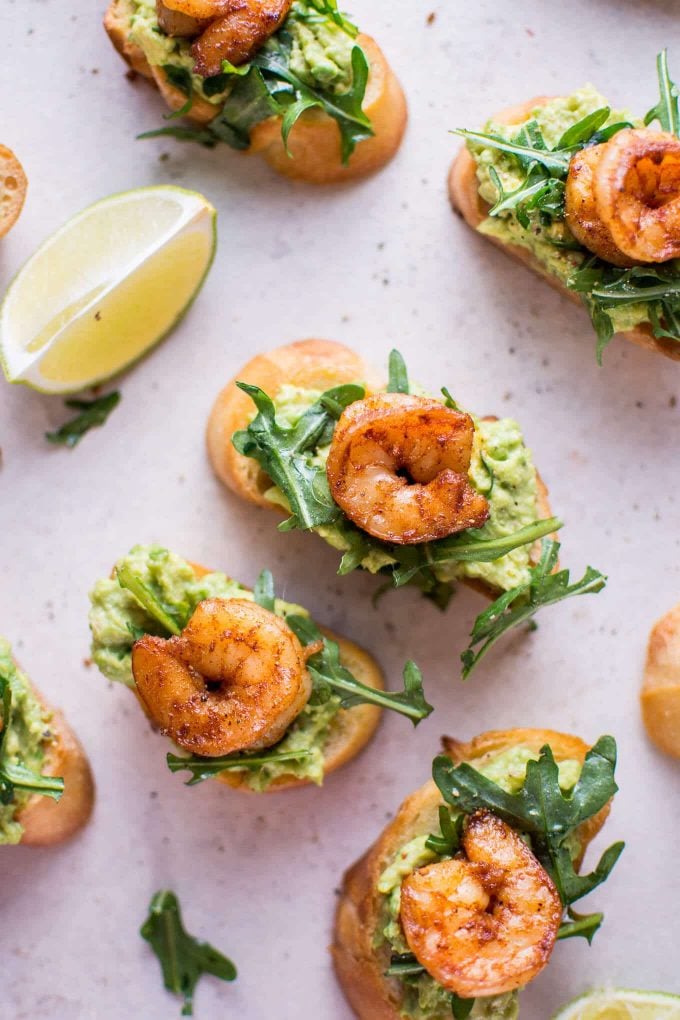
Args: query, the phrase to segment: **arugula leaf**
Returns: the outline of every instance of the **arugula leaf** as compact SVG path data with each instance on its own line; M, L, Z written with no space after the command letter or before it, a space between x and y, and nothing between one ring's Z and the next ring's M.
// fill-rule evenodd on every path
M41 795L57 801L61 798L64 788L64 781L62 777L46 776L33 772L20 763L13 763L8 760L5 746L11 723L13 694L9 676L0 672L0 699L2 711L0 734L0 805L10 805L14 799L17 790L28 795Z
M70 409L76 410L80 413L55 431L45 433L45 438L51 443L64 445L70 448L75 447L82 438L91 428L103 425L107 420L110 413L118 404L121 398L119 392L115 391L92 400L70 399L65 401L65 406Z
M462 129L456 129L451 132L461 136L467 140L488 148L496 149L507 153L516 157L523 165L540 164L548 170L557 171L566 175L571 157L571 152L563 150L551 150L504 139L501 136Z
M413 953L407 952L405 953L392 953L390 960L390 965L384 973L386 977L392 977L401 978L418 976L426 972L426 968L420 964Z
M565 131L554 148L560 150L582 147L597 132L604 126L610 115L611 111L610 107L606 106L594 111L584 117Z
M258 577L253 590L254 600L257 604L273 613L275 610L275 600L273 576L270 570L263 569Z
M556 540L544 539L541 558L538 564L530 570L530 580L504 593L489 607L478 616L473 627L469 646L461 655L463 667L462 675L465 680L477 664L505 632L531 619L539 609L573 596L598 592L604 588L607 578L590 566L579 581L570 584L570 573L566 568L553 573L557 562L560 545Z
M471 1013L475 1003L475 999L464 999L452 992L451 998L452 1014L454 1020L465 1020Z
M340 653L337 643L326 638L310 618L297 615L286 616L286 621L304 646L321 641L323 645L321 650L310 656L306 664L314 683L316 698L326 701L331 694L339 695L343 709L362 704L372 704L395 711L411 719L415 727L434 710L425 698L422 683L422 674L414 662L408 661L403 670L404 690L399 693L377 690L362 683L340 662Z
M237 978L236 968L230 960L208 943L200 941L188 934L184 928L177 896L169 890L161 890L154 895L149 906L149 916L140 929L140 934L150 945L160 962L164 984L166 989L183 998L182 1016L192 1016L194 990L202 974L210 974L222 980L231 982Z
M163 70L170 85L177 89L187 97L186 101L180 109L165 115L164 119L170 120L186 116L190 111L193 105L193 81L191 73L187 68L171 64L161 65L161 70Z
M166 759L168 767L172 773L187 771L191 773L191 777L185 785L194 786L210 778L214 778L227 771L256 769L274 763L303 760L311 754L310 750L278 751L274 749L257 754L234 754L217 757L203 757L198 755L184 756L168 753Z
M670 78L667 59L667 50L663 49L657 56L657 71L660 95L660 99L657 105L648 111L644 119L646 127L656 119L661 126L662 130L678 135L680 131L680 116L678 108L678 87Z
M155 620L170 634L178 636L187 620L178 621L172 614L169 608L161 604L158 598L134 571L127 564L116 569L117 579L121 587L129 591L146 612Z
M394 349L390 352L388 366L389 375L388 379L387 392L408 394L410 392L409 385L408 373L404 359L398 350Z
M440 834L431 834L426 841L426 847L441 857L452 857L459 849L463 833L464 823L464 815L458 815L455 819L451 817L449 809L445 805L440 805L439 812Z
M358 28L347 19L338 9L336 0L307 0L306 11L301 3L297 5L296 16L299 20L310 22L318 22L330 19L347 34L354 39L358 34Z
M590 945L594 936L599 929L605 916L601 913L595 913L588 915L578 915L571 907L567 909L568 920L563 921L558 931L557 939L561 940L576 937L584 937Z
M257 407L258 413L247 429L235 433L231 439L238 452L255 459L284 494L290 506L291 517L279 527L283 530L298 528L305 530L335 521L342 513L330 495L325 469L310 463L310 453L318 446L330 442L335 422L335 408L343 408L364 396L364 387L351 384L342 385L330 390L309 408L294 426L286 427L277 422L274 402L258 387L239 381L238 387L249 395Z
M576 829L603 809L618 789L614 777L616 762L616 743L613 737L603 735L586 754L580 777L572 790L565 792L560 788L558 766L548 744L541 749L539 759L528 761L524 784L518 793L510 794L466 763L455 765L448 756L438 756L433 763L433 778L447 804L466 815L481 809L491 810L514 829L529 836L534 854L553 879L565 909L604 882L611 872L624 847L623 843L613 844L602 856L598 865L589 875L576 873L567 840ZM587 919L581 918L580 930L566 928L563 938L587 932L591 939L597 928L594 914Z

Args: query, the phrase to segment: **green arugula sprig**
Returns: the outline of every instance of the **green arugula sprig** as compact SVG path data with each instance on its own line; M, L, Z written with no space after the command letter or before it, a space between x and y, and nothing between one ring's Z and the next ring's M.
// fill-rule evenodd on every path
M260 769L269 765L287 762L299 762L309 757L312 751L306 750L284 751L268 750L262 753L244 754L233 754L209 758L196 755L184 756L167 753L166 760L169 769L173 774L187 770L192 776L184 785L195 786L204 781L218 776L227 771L239 771Z
M355 39L357 28L339 12L335 0L298 0L281 29L274 33L250 62L237 68L225 60L221 73L205 80L202 86L206 96L216 96L228 90L223 104L211 122L203 127L169 126L141 134L140 138L170 136L182 141L195 141L209 148L224 143L240 151L250 147L250 133L255 125L272 116L282 117L282 138L287 150L290 133L300 116L309 109L318 108L337 122L340 131L342 163L346 164L358 143L371 137L374 133L363 107L369 72L368 59L359 45L353 46L351 56L351 86L339 94L329 89L302 81L291 69L293 38L287 28L295 20L308 23L330 22ZM192 108L194 92L191 74L185 69L166 65L164 69L171 83L187 97L187 102L171 118L185 116Z
M41 795L57 801L61 798L64 788L64 781L62 777L46 776L33 772L20 763L13 763L8 760L6 744L12 717L12 689L9 676L0 671L0 701L2 712L0 723L0 804L7 805L12 804L17 791L30 795Z
M596 569L589 566L580 580L570 584L570 573L566 568L553 573L558 561L560 543L551 539L543 539L541 557L537 565L530 569L530 580L504 593L476 618L469 646L461 655L463 667L462 675L465 680L474 668L501 636L509 630L531 620L539 609L574 596L598 592L604 588L607 578Z
M396 978L406 983L410 983L427 973L426 968L420 964L413 953L408 952L399 954L392 954L389 966L385 972L385 977ZM454 1020L467 1020L475 1004L475 999L463 999L455 993L451 993L450 1001Z
M149 915L140 930L140 934L150 945L158 959L161 966L164 985L167 990L183 998L182 1016L192 1016L194 991L199 980L203 974L209 974L229 983L237 978L237 971L232 961L208 943L200 941L185 931L177 896L169 890L161 890L154 895L149 906Z
M64 402L66 407L79 412L75 417L67 422L55 431L45 433L45 438L50 442L56 445L63 445L73 449L88 431L93 428L105 424L110 414L120 401L121 397L119 392L115 391L92 400L69 399Z
M438 756L433 763L433 777L447 805L466 815L482 809L490 810L517 831L528 836L535 856L554 881L565 910L569 911L573 903L590 893L608 878L624 847L622 842L615 843L605 851L595 869L586 875L576 873L569 841L575 830L605 807L618 789L614 777L616 762L616 742L612 736L602 736L586 754L580 776L574 788L564 793L559 784L559 769L549 745L542 747L538 761L528 761L524 784L517 794L508 793L491 780L483 776L468 763L454 764L448 756ZM571 912L561 934L565 938L581 935L590 941L602 922L602 914L583 916Z
M656 59L660 98L656 106L649 110L644 119L646 127L656 119L659 123L662 130L676 135L680 135L680 116L678 108L678 86L671 80L668 68L667 51L666 48L658 54Z

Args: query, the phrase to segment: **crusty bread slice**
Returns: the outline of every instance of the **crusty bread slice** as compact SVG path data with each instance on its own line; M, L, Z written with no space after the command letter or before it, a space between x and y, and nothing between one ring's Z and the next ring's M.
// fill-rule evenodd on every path
M0 237L6 235L19 217L25 200L27 189L27 179L23 167L13 152L4 145L0 145Z
M274 400L283 385L288 384L303 388L322 390L348 382L365 382L369 391L380 388L380 378L354 351L342 344L327 340L309 339L282 346L256 356L221 390L213 406L207 425L207 449L214 471L222 482L243 499L269 509L282 510L263 496L272 483L256 461L237 452L230 440L236 431L246 428L252 418L253 404L249 396L236 386L237 380L260 386ZM546 519L552 516L547 489L537 471L538 517ZM465 579L467 585L493 599L500 593L481 580ZM531 552L532 562L537 562L540 555L540 542Z
M363 857L345 875L336 914L332 954L337 977L351 1006L359 1020L401 1020L399 982L383 976L390 960L388 947L374 948L374 937L381 923L381 897L376 888L382 873L403 846L418 835L439 831L438 808L442 801L441 794L432 780L404 801L394 818ZM550 745L557 761L584 759L588 746L579 738L549 730L533 729L515 729L487 732L468 742L444 739L444 751L457 763L465 761L473 765L489 754L496 754L517 746L526 746L536 752L546 743ZM578 830L584 850L604 824L609 810L608 805Z
M281 134L281 117L273 117L256 125L251 133L251 144L247 154L260 154L272 168L284 175L316 184L335 183L367 175L379 169L393 157L400 145L406 125L407 111L405 96L395 75L375 41L368 36L360 35L357 40L366 54L370 65L370 72L363 109L371 121L375 136L359 143L346 167L341 160L340 135L337 123L320 110L306 111L293 128L288 143L290 156L286 151ZM186 96L170 84L164 71L149 64L142 50L128 39L132 6L130 0L111 0L104 19L104 26L114 46L131 68L155 84L171 110L177 111L186 103ZM201 125L209 123L219 112L219 107L196 96L187 118Z
M479 194L475 159L464 145L454 160L449 173L449 193L452 206L474 230L488 217L489 206ZM484 235L497 246L525 264L563 294L580 305L581 299L577 293L570 290L533 255L530 250L519 245L509 244L489 235ZM680 360L680 344L672 340L654 337L650 325L644 324L620 334L626 339L645 349L655 351L675 360ZM491 118L498 123L518 124L526 120L532 110L549 102L551 97L537 96L523 103L506 109Z
M71 838L88 822L93 808L95 789L89 762L80 743L61 712L52 710L37 689L31 684L33 691L43 708L52 713L49 726L53 739L46 751L42 774L49 776L58 776L64 778L64 791L59 801L37 795L33 796L15 816L23 828L21 844L35 846L47 846L56 844Z
M680 757L680 605L676 605L656 622L650 633L642 688L640 697L643 721L650 739L663 751L675 757Z
M347 710L341 709L331 724L329 735L324 748L324 776L328 775L358 755L372 737L380 721L381 711L376 705L362 704ZM339 646L341 663L350 670L359 681L376 690L385 690L383 674L376 660L366 651L348 639L337 635L329 629L321 627L322 632ZM270 792L310 785L310 780L292 775L282 775L272 782L264 792ZM221 782L229 786L251 792L256 792L247 784L247 773L227 771L216 777ZM195 563L190 563L198 578L210 572L207 568ZM147 715L143 702L138 698L139 703Z

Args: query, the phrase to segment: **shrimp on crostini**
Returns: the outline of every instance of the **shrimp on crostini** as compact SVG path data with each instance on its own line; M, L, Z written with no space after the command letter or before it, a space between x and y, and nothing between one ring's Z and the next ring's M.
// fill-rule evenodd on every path
M309 700L312 685L305 661L320 648L318 642L304 647L282 618L250 600L211 598L199 603L181 635L167 639L146 635L135 642L132 651L132 669L139 696L151 719L180 747L200 755L215 756L270 747L278 741Z
M563 908L556 887L527 845L506 823L489 811L479 811L468 818L462 840L463 854L420 868L407 877L401 885L401 921L407 943L419 962L440 985L463 998L486 997L510 992L528 983L545 967L551 954L561 922Z
M334 432L327 463L327 475L333 499L357 526L378 539L397 544L416 544L435 540L469 528L481 527L489 516L489 503L470 483L467 474L471 459L474 431L471 417L430 398L398 393L378 393L349 405L343 412Z
M639 129L623 129L605 143L581 150L571 159L566 186L566 222L577 241L604 260L619 266L631 266L641 263L659 263L680 257L680 140L670 133Z

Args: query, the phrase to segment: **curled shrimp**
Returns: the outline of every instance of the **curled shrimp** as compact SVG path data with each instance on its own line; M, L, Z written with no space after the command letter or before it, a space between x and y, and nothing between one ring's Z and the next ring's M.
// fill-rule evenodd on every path
M435 540L468 528L481 526L490 515L487 500L470 485L467 473L471 458L474 426L471 418L432 399L399 393L380 393L351 404L344 410L334 432L327 464L327 474L333 499L356 525L376 538L396 544L415 544Z
M401 887L401 923L410 949L432 977L448 990L464 998L502 994L517 989L536 977L546 964L553 949L563 912L561 901L553 882L521 838L503 821L489 811L479 811L468 818L462 841L463 855L420 868L405 879Z
M609 262L620 266L664 262L680 256L680 141L673 134L642 129L623 129L607 142L581 151L572 158L566 185L566 221L575 238L592 252Z
M206 28L192 46L196 73L206 78L220 73L225 60L236 66L246 63L281 25L290 11L292 0L224 0L219 4L210 4L208 0L171 0L176 5L205 7L209 6L220 7L216 17Z
M312 689L305 661L319 646L303 647L285 621L250 600L213 598L200 603L180 636L167 639L146 635L133 644L132 668L138 693L152 720L182 748L202 755L215 756L267 747L277 742L308 701Z

